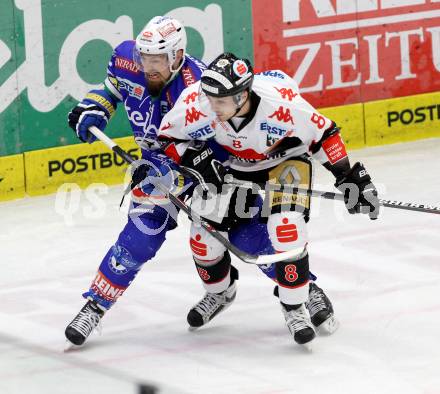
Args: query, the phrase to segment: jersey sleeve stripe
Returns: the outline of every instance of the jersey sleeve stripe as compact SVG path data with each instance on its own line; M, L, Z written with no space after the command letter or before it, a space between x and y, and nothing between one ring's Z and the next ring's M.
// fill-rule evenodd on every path
M110 81L107 77L104 83L106 90L115 97L118 101L122 101L123 99L122 95L121 94Z

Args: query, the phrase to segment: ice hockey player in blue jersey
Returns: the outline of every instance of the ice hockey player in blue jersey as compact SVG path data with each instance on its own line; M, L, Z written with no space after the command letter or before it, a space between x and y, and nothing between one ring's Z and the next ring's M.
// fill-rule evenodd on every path
M119 104L124 107L137 143L141 148L143 158L158 164L170 159L157 151L156 135L163 116L170 110L183 90L200 79L205 64L186 53L186 33L183 26L178 20L168 17L156 16L148 23L135 40L124 41L114 49L107 71L107 77L102 88L90 91L83 100L74 107L68 116L69 125L83 142L91 143L96 139L88 130L92 125L104 130L108 122L114 114ZM169 210L166 205L169 201L159 201L155 204L145 205L149 197L137 187L132 192L131 208L135 208L141 204L144 211L141 215L129 213L128 222L104 257L88 290L82 295L88 301L65 330L66 339L75 345L82 345L90 334L99 323L101 318L130 285L144 263L152 259L164 241L167 231L175 228L176 223L168 214Z

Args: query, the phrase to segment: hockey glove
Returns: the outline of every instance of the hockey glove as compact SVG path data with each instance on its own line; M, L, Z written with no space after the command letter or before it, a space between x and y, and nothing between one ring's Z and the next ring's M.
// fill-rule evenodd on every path
M339 189L344 195L345 204L350 214L360 213L369 214L370 219L374 220L378 218L380 205L376 188L372 182L370 176L363 165L362 163L356 162L351 169L336 180L335 187Z
M111 97L104 91L91 91L82 102L78 103L68 114L68 124L75 132L77 136L81 141L91 143L97 139L88 129L92 126L96 126L102 131L104 130L111 116L115 111L116 103L113 103Z
M199 183L206 193L212 192L216 193L220 192L223 183L226 170L220 161L216 160L212 149L205 143L200 141L196 141L193 145L189 146L182 157L180 165L187 175Z
M139 186L143 193L155 199L164 199L168 193L174 193L180 190L184 185L184 180L178 169L177 165L169 158L165 154L154 151L149 154L148 159L143 159L136 162L137 166L133 172L132 181L133 188L137 185Z

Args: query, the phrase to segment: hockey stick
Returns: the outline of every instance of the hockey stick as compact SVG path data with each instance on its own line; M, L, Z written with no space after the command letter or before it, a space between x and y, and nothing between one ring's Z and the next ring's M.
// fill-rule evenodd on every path
M225 181L228 183L236 186L250 189L254 184L263 190L280 191L287 190L291 193L297 193L313 197L319 197L332 200L344 201L344 195L340 193L329 192L325 191L288 187L285 185L268 183L267 185L260 183L255 183L237 180L230 175L227 175ZM437 207L428 205L412 203L407 203L399 201L379 199L380 205L386 207L427 213L440 214L440 207Z
M264 265L298 257L305 252L305 248L296 248L292 250L276 254L264 255L254 255L244 252L238 248L213 227L202 218L198 214L179 198L170 193L168 189L158 181L153 185L167 196L174 205L182 210L191 220L200 225L238 258L244 262L250 264ZM95 126L90 126L89 131L112 150L122 158L129 164L135 163L134 159L111 139Z

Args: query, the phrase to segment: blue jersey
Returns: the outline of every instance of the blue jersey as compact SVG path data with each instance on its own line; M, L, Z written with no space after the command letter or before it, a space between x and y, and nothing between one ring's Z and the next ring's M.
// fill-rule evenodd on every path
M128 40L121 43L114 51L108 66L105 87L106 91L111 94L114 102L118 103L123 102L136 141L143 151L154 146L159 126L163 117L174 105L180 94L185 88L199 80L205 67L202 62L190 56L186 55L182 66L172 80L168 82L157 97L151 97L144 72L138 70L133 60L133 52L135 45L135 41Z

